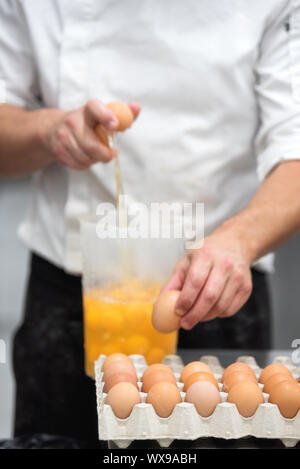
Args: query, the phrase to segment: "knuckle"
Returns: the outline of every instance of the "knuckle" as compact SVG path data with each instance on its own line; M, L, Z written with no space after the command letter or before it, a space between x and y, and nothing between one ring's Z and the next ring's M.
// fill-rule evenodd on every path
M109 149L96 143L90 141L86 141L84 145L84 151L89 158L94 162L100 161L105 162L109 162L111 159L111 154Z
M252 289L252 283L247 281L245 281L242 286L241 289L242 294L247 295L247 296L251 293Z
M89 99L86 104L86 108L90 111L93 111L95 106L96 104L97 106L97 101L94 99Z
M190 279L191 287L194 289L192 290L197 290L201 288L202 284L202 280L201 277L197 271L193 270L191 273Z
M64 125L60 126L57 130L57 138L62 142L64 142L67 138L68 133L66 127Z
M81 158L80 160L76 161L76 165L77 164L83 169L87 169L91 164L91 162L86 158Z
M100 152L102 153L100 154L98 159L105 163L107 163L111 161L112 159L112 155L109 150L107 151L104 150Z
M236 310L231 310L233 309L229 310L225 313L224 317L226 318L230 318L231 317L235 314L236 314Z
M108 164L111 160L111 158L107 159L109 158L104 158L100 160L102 161L101 162L104 164Z
M214 306L214 309L218 316L219 315L225 313L226 310L228 305L227 306L224 302L220 301Z
M78 120L75 114L74 113L70 113L66 118L65 120L65 124L70 128L72 129L76 129L77 128Z
M202 257L204 257L202 258L209 260L207 259L211 258L212 254L212 250L211 248L207 246L204 246L199 250L198 255Z
M61 158L61 149L60 145L55 142L52 145L52 152L57 159Z
M234 276L236 282L238 283L242 283L244 280L244 273L240 270L236 270Z
M233 262L230 256L226 256L222 259L221 263L221 267L223 272L226 273L230 272L232 270L233 266Z
M188 318L184 318L181 323L181 325L184 329L188 330L192 329L196 323L197 325L198 319L195 313L191 314L189 312Z
M69 160L68 156L62 147L58 145L55 145L53 148L53 154L55 159L58 163L63 165L68 166L69 162Z
M89 142L86 142L84 146L84 150L86 154L90 157L94 158L95 159L99 159L99 149L93 144Z
M215 289L213 288L208 288L206 292L205 293L205 301L210 304L214 302L217 298L217 294Z
M187 295L183 295L181 294L178 300L178 305L177 303L178 308L179 308L186 311L191 307L192 303L190 299Z

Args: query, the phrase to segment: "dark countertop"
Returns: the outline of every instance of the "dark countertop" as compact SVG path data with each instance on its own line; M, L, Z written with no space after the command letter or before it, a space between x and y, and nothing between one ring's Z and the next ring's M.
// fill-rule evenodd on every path
M286 356L290 358L294 349L287 350L237 350L199 349L182 349L177 352L182 358L185 364L191 361L198 360L204 355L210 355L217 356L222 366L226 367L240 356L252 356L256 359L258 366L263 367L272 362L276 356ZM20 438L10 440L0 441L0 449L18 449L27 448L54 449L58 448L63 449L74 449L103 448L107 447L105 442L101 442L93 444L53 435L46 435L36 434L34 435L26 435ZM170 447L171 448L178 451L186 449L216 449L220 448L233 449L247 448L260 449L266 448L271 449L283 449L284 447L280 440L264 439L257 439L252 437L235 440L227 440L211 438L204 438L193 441L179 440L175 440ZM147 441L136 441L131 444L129 449L156 449L160 447L156 441L145 440ZM108 448L115 448L113 443L109 442ZM300 443L298 443L295 449L300 449ZM299 367L300 363L293 363Z

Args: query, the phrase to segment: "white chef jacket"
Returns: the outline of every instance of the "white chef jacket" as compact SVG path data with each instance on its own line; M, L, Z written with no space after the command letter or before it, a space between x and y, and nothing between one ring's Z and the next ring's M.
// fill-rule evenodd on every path
M71 110L83 105L91 98L100 98L104 103L112 100L139 101L142 107L142 114L133 127L122 135L120 162L126 193L140 202L205 202L205 235L209 234L221 223L242 209L257 190L259 183L275 165L288 159L300 159L300 0L156 0L0 0L0 79L6 86L6 102L31 109L42 107ZM84 171L76 171L54 164L34 174L32 202L25 220L20 227L20 236L33 251L71 272L80 272L81 266L78 217L94 210L100 202L114 202L116 193L113 164L106 165L99 163ZM267 270L272 267L267 259L261 259L260 268Z

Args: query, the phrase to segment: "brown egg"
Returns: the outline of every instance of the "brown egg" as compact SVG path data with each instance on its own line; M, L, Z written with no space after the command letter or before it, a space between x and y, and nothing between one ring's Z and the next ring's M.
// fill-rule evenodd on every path
M259 382L263 384L269 379L269 377L276 373L284 373L288 375L293 376L292 375L288 368L285 366L281 364L277 363L273 363L264 368L261 373L259 378Z
M115 102L111 102L107 104L107 106L116 116L118 120L118 124L117 131L123 131L130 127L132 125L134 118L133 114L129 106L126 104L122 102L117 101Z
M235 384L230 390L227 397L227 402L234 403L236 406L240 414L245 417L251 417L256 411L258 406L264 403L263 395L262 392L257 384L251 381L242 381Z
M142 379L143 382L146 377L147 380L147 376L157 371L164 371L168 373L172 376L174 376L174 374L173 372L168 366L161 363L155 363L157 364L153 364L147 367L143 374Z
M212 371L208 365L200 361L193 361L195 362L191 362L184 367L181 374L180 379L181 382L185 383L186 379L191 375L194 373L199 372L204 372L209 373L213 375Z
M253 370L250 366L245 363L241 362L234 362L225 369L222 376L221 381L223 383L226 377L233 372L240 371L247 372L247 371L255 377L255 374Z
M291 418L295 417L298 412L300 408L300 388L298 384L293 380L287 379L286 381L282 381L276 384L271 390L269 396L269 402L277 405L279 409L281 414L286 418Z
M103 373L105 370L111 363L119 361L125 361L129 363L134 367L132 360L127 356L125 354L119 353L113 353L107 357L103 363L103 364L101 369Z
M137 389L133 384L126 382L121 382L112 387L108 393L104 404L110 405L114 413L118 418L123 419L127 418L131 414L133 407L137 404L141 403L140 395Z
M201 372L196 372L191 375L188 376L185 381L183 391L186 392L189 388L190 386L196 382L203 381L208 381L215 385L215 386L219 391L218 383L217 381L211 373L203 372L199 371Z
M178 388L175 384L168 382L158 382L152 386L148 394L145 402L153 406L156 413L159 417L165 418L169 417L172 413L176 405L182 402L181 396Z
M193 383L188 389L185 398L185 402L193 403L197 411L202 417L207 417L211 415L214 411L216 407L221 401L220 393L211 382L206 381L202 381Z
M152 322L153 326L158 332L165 333L170 333L179 329L180 327L181 316L177 315L175 312L175 306L181 291L175 290L172 290L161 293L156 300L153 306L152 317Z
M176 385L176 380L174 375L170 375L169 373L165 371L161 371L157 370L157 371L150 374L144 378L142 386L142 392L148 393L154 384L161 382L168 382L172 383Z
M224 381L222 391L225 392L229 392L232 386L239 382L244 381L251 381L257 384L258 385L256 378L250 373L247 371L236 371L229 374Z
M130 374L137 382L137 376L136 371L133 365L128 362L124 361L116 361L118 362L113 362L108 366L105 369L103 376L103 381L105 381L106 382L109 377L114 374L119 373L126 373Z
M132 384L138 389L137 381L136 380L132 375L133 374L128 373L120 372L122 373L117 373L110 375L104 383L103 392L107 393L112 387L121 382L128 382Z
M263 391L266 393L270 394L271 389L278 383L282 381L290 380L294 382L296 385L296 380L294 380L294 378L285 373L276 373L272 375L266 380L266 381L264 385Z

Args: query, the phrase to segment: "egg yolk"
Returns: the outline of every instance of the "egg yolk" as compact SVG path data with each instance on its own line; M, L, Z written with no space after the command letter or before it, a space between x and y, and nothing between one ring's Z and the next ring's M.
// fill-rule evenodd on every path
M108 355L119 352L127 355L138 354L144 355L148 365L162 361L165 355L176 353L177 339L177 331L167 334L160 333L153 328L151 317L153 303L158 295L161 287L160 282L148 282L133 278L117 284L110 284L86 291L83 299L84 313L85 364L86 372L89 376L94 377L94 361L102 354Z

